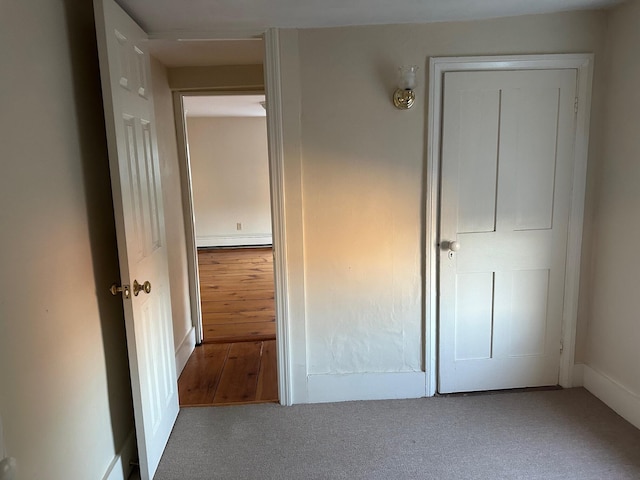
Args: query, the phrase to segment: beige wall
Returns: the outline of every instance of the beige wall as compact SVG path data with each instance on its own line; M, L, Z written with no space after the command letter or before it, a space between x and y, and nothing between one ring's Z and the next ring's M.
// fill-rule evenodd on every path
M594 247L590 260L593 264L587 359L588 366L612 379L636 395L640 397L640 322L638 316L640 309L640 297L638 290L640 271L640 254L635 247L640 244L640 58L640 2L636 0L618 7L610 13L607 38L607 84L605 96L606 108L602 163L597 170L598 188L593 224Z
M236 90L259 91L264 90L264 77L262 65L230 65L228 66L192 67L178 67L168 69L168 79L170 87L175 90L193 90L204 89L229 91Z
M297 37L284 31L281 37L283 55L296 55L293 46L297 40L301 96L301 179L303 200L306 342L309 373L398 372L422 369L422 267L424 255L424 226L427 65L430 56L443 56L591 52L596 54L596 72L594 82L593 131L601 130L599 91L602 81L600 63L607 16L602 12L576 12L472 22L299 30ZM395 85L397 66L406 64L419 64L418 105L408 112L396 110L389 99ZM596 165L598 134L592 136L590 164ZM590 169L587 207L592 203L593 173ZM580 339L584 339L585 320L579 320ZM585 251L591 251L588 235L585 239ZM283 62L296 62L283 56Z
M101 479L133 428L132 409L121 298L111 296L107 288L119 278L93 18L91 2L34 1L6 0L0 4L0 42L3 46L0 82L0 155L2 162L0 190L0 410L8 455L16 456L21 480L50 479L86 480Z
M174 343L177 352L193 328L189 296L189 284L184 217L181 188L181 180L178 160L175 123L174 117L172 93L169 87L167 76L167 69L159 62L151 56L152 81L157 130L158 147L162 179L165 220L168 262L170 280Z
M203 117L189 117L187 123L192 178L197 246L237 245L265 243L264 239L271 236L271 227L269 178L266 121L265 117L235 117L231 118ZM242 230L237 230L237 223L242 223Z

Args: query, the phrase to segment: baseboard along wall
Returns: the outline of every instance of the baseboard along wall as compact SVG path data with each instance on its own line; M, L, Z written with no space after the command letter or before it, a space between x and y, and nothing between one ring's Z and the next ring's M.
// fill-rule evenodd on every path
M397 372L395 373L367 373L345 374L312 374L307 376L308 403L320 403L365 400L403 399L426 397L426 372Z
M121 450L117 453L103 477L103 480L128 480L132 470L131 463L134 459L136 455L136 443L135 428L129 434Z
M195 348L196 343L195 332L195 327L191 327L180 344L177 348L175 353L176 369L176 374L178 378L183 370L189 358L193 352Z
M600 372L585 364L584 369L584 387L590 392L601 400L617 413L636 427L640 429L640 396L633 392L604 373Z

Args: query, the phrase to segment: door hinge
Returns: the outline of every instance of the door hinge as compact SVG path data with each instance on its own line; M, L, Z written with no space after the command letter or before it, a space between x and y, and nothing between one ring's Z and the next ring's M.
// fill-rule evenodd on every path
M578 111L579 99L578 97L575 97L574 106L574 113L576 113L577 115Z

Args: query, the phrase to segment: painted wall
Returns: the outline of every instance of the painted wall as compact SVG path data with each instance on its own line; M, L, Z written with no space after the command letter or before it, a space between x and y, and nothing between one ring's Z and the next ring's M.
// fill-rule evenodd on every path
M640 396L640 376L637 369L640 364L640 297L638 293L640 265L640 254L634 247L640 243L640 138L640 58L638 54L640 47L640 2L636 0L615 8L610 14L607 38L607 83L605 95L606 108L602 162L597 172L598 186L593 224L594 248L590 259L593 265L588 341L587 362L590 367L613 380L636 396L636 407Z
M196 234L198 246L239 245L271 243L271 224L266 117L231 117L227 118L213 117L188 117L187 126L192 176ZM242 229L237 231L237 223L241 223Z
M427 64L429 56L444 56L594 52L599 62L603 51L606 16L604 12L577 12L472 22L298 30L296 35L284 31L281 35L281 61L288 66L298 64L301 105L300 122L301 135L300 160L302 199L304 270L304 293L292 300L304 303L306 370L311 374L410 372L422 370L422 267L424 255L424 226ZM397 66L407 64L419 64L418 105L410 111L395 110L389 98L395 86ZM602 71L597 64L594 82L593 131L601 130L601 100ZM591 164L597 164L598 134L591 137ZM284 106L285 121L296 128L295 109ZM587 209L592 202L593 172L590 168ZM307 388L303 381L293 381L298 392ZM294 177L286 187L295 191L297 181ZM585 318L580 317L579 330L585 330ZM591 246L587 235L584 248L589 253ZM296 158L285 160L295 166ZM294 358L294 365L305 361Z
M167 79L167 69L156 58L151 57L151 71L157 130L158 147L162 180L166 233L168 264L170 280L174 343L177 352L192 333L193 328L189 298L189 283L184 219L178 158L172 94ZM178 376L181 370L182 365L178 365Z
M0 354L0 410L7 453L18 459L19 479L101 479L134 428L121 298L110 295L108 288L119 276L94 26L91 2L6 0L0 3L0 42L3 46L0 82L0 155L3 164L0 179Z
M263 66L261 65L229 65L202 67L177 67L168 69L168 79L171 89L184 91L186 90L209 89L221 90L226 92L235 90L254 91L262 91L264 88L264 79Z

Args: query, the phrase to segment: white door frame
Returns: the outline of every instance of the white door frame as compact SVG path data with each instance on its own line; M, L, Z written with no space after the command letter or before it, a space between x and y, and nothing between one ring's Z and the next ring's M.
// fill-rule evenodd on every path
M287 277L288 273L286 224L285 219L285 181L281 69L280 64L280 47L278 29L267 29L264 36L265 50L264 72L267 108L267 125L271 198L275 288L276 314L276 335L278 370L278 381L280 404L289 406L293 404L292 388L291 345L291 338L289 316L289 297Z
M172 91L179 165L180 182L184 223L188 273L188 285L192 324L195 331L195 344L201 344L203 337L202 316L200 298L200 290L195 229L195 221L190 159L187 138L187 128L184 114L183 93L178 91Z
M582 238L588 152L593 63L593 54L552 54L547 55L490 56L484 57L435 57L430 59L427 136L428 140L427 159L427 183L425 233L425 292L424 296L426 395L433 396L437 393L438 311L438 267L439 249L440 175L441 129L444 72L455 71L558 69L575 69L577 73L577 114L570 215L568 230L564 301L562 321L562 351L560 359L559 384L563 387L574 386L573 374L578 303Z
M278 37L276 30L268 30L265 35L265 92L248 89L221 90L207 89L174 92L174 111L177 135L186 241L188 266L190 301L197 343L202 343L202 318L196 245L191 173L184 117L183 97L191 95L235 95L266 94L268 112L267 119L271 205L272 238L274 261L274 271L276 314L276 333L278 386L280 405L292 405L291 369L287 276L286 239L284 205L284 165L282 123L282 103Z

